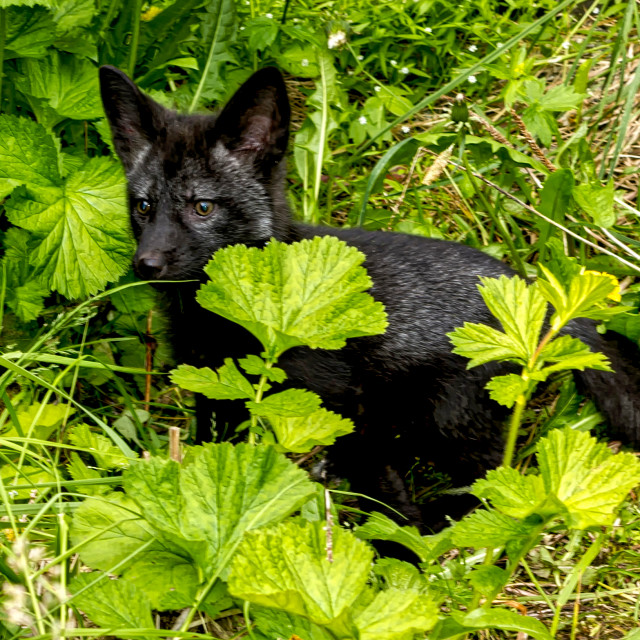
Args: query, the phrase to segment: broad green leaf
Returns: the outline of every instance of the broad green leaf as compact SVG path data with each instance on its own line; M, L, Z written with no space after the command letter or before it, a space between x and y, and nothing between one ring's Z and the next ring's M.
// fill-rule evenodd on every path
M80 593L72 599L74 604L84 612L97 626L109 629L109 635L126 638L131 636L118 634L117 629L155 629L151 613L151 603L142 591L126 580L122 579L112 580L106 576L94 585L79 593L81 589L90 584L99 577L100 573L84 573L74 579L70 586L72 594Z
M334 443L337 437L351 433L355 427L352 421L325 409L322 408L306 416L294 416L290 417L268 414L270 424L277 438L278 445L287 452L302 453L310 451L316 445L329 445Z
M25 59L20 62L16 85L21 92L31 97L44 100L60 117L80 120L101 118L103 114L100 96L97 67L84 58L52 52L46 59Z
M540 353L540 361L554 362L553 365L544 367L541 371L546 376L555 371L564 370L592 368L597 370L612 371L608 360L604 354L597 352L592 352L588 346L579 339L566 335L555 339L546 345Z
M529 387L529 382L516 374L505 374L507 375L495 376L484 387L490 391L490 397L495 401L509 408L513 406L520 395L525 394Z
M93 18L96 14L96 8L93 0L58 0L55 7L54 17L58 32L65 32L80 27L89 26Z
M526 363L527 355L520 344L510 336L486 325L466 322L464 325L447 334L448 337L454 346L453 353L470 359L467 368L471 368L495 360L514 360L522 364Z
M171 381L183 388L200 393L211 399L246 399L255 397L255 391L250 383L240 372L231 358L226 358L224 365L215 372L208 367L198 368L188 365L182 365L171 371Z
M83 423L75 425L71 433L70 438L71 442L77 446L86 449L95 459L98 466L104 469L122 469L127 468L132 460L124 455L122 453L118 447L113 444L111 440L102 434L91 431L89 425Z
M528 635L537 640L554 640L544 624L537 619L527 616L523 616L515 612L506 609L490 608L478 608L464 616L456 616L454 620L461 625L462 632L474 630L495 629L520 632ZM441 639L452 637L451 635L436 635L436 639ZM454 635L460 634L458 630Z
M267 363L263 359L258 356L250 353L246 358L239 359L238 362L245 372L251 375L265 375L267 379L272 382L282 383L287 377L286 373L284 370L277 367L267 367Z
M56 40L56 26L53 20L51 12L44 7L53 5L50 1L29 0L16 2L12 0L0 0L0 5L5 2L4 6L20 4L24 6L10 6L7 12L7 22L5 60L23 57L40 57L46 55L47 48Z
M301 616L294 615L278 609L252 606L251 610L252 618L258 630L253 633L260 640L272 640L276 638L289 639L298 638L306 640L335 640L335 636L331 632Z
M422 536L416 527L399 525L383 514L374 512L369 515L367 522L356 529L354 534L359 538L366 540L387 540L401 544L415 553L422 562L429 562L451 549L453 545L450 539L451 529L446 529L437 534L430 536Z
M593 526L606 526L613 523L617 510L632 488L640 482L640 463L634 455L628 453L612 454L604 443L599 443L587 433L569 429L557 429L541 440L538 446L538 459L541 475L546 491L555 496L566 508L568 525L573 528L582 529Z
M285 522L274 528L248 534L240 545L231 565L229 580L229 590L231 594L257 604L278 608L290 613L303 616L315 623L328 625L342 616L365 588L374 552L363 542L357 539L349 532L338 527L332 528L332 547L333 563L327 559L327 532L323 522L309 523L302 525L291 522Z
M439 608L434 600L428 595L409 590L388 589L377 593L372 602L362 611L357 614L354 621L360 633L360 640L412 640L416 634L423 634L431 629L438 620Z
M124 180L121 169L112 159L102 157L88 160L83 168L72 174L63 185L46 188L18 188L5 205L10 222L35 233L42 241L30 259L44 284L70 298L82 297L96 292L108 282L116 280L128 267L133 246L128 224L125 200Z
M546 500L547 494L542 480L539 476L523 475L513 468L500 467L487 473L486 479L477 480L472 487L472 493L480 498L485 498L491 501L493 507L504 514L517 518L524 518L534 513L547 513L541 510Z
M509 278L503 275L498 278L481 278L482 285L479 290L487 306L491 312L500 322L505 332L519 347L519 351L528 359L534 354L538 345L540 333L544 321L546 310L546 305L543 297L538 291L536 284L528 285L520 278L516 276Z
M21 489L14 489L10 486L14 484L30 484L47 483L59 481L60 477L55 475L45 467L38 466L34 466L23 464L18 472L13 465L5 464L0 465L0 476L4 482L6 488L17 492L13 498L23 500L30 498L31 488Z
M376 563L373 570L376 575L383 579L386 587L391 589L408 590L412 590L422 592L427 592L429 584L428 579L422 574L421 574L416 566L407 562L394 558L379 558Z
M566 111L579 107L585 97L584 94L576 92L573 87L562 85L557 85L546 92L540 100L540 105L544 110L551 111Z
M0 8L4 9L11 6L17 6L32 7L35 5L39 5L43 7L52 7L52 0L0 0Z
M511 540L527 536L532 531L531 527L497 511L493 510L480 509L462 519L453 526L452 539L456 546L478 548L504 546Z
M563 223L571 202L572 191L575 183L573 172L569 169L560 169L547 176L540 194L540 203L539 208L541 213L556 222ZM554 230L551 224L541 219L536 221L540 231L540 236L538 240L538 246L544 251L546 251L546 244L551 234Z
M303 389L287 389L287 390L269 395L260 402L249 401L245 404L254 415L269 417L301 417L308 416L320 409L321 399L318 395L310 391Z
M494 565L481 565L474 568L467 576L468 580L475 590L491 601L500 592L507 582L509 578L509 574L506 570Z
M23 285L14 288L7 302L8 305L17 316L24 322L28 322L37 318L41 313L44 306L44 299L49 291L36 280L29 280Z
M43 406L40 402L35 402L27 407L16 412L17 417L23 434L25 437L29 432L33 438L47 440L57 427L61 425L65 416L73 416L77 410L65 404L47 404ZM3 433L3 437L14 437L19 435L14 425L9 430Z
M364 291L372 285L362 265L364 254L334 237L324 236L288 245L273 240L263 249L232 246L218 251L205 270L211 281L203 285L198 293L198 301L206 308L244 326L260 340L270 355L277 355L289 348L300 345L330 349L344 347L347 338L382 333L387 326L386 317L381 303L375 301Z
M573 196L577 204L588 214L595 224L604 227L611 227L616 221L617 217L614 208L614 203L615 189L613 180L609 180L607 184L603 186L598 183L581 184L574 187L573 192Z
M69 461L67 467L69 474L73 480L80 480L89 479L94 480L102 477L101 473L95 469L87 467L80 457L78 453L72 451L69 457ZM111 488L107 485L95 485L79 485L75 487L75 491L89 495L102 495L108 492Z
M8 115L0 115L0 184L7 184L12 188L20 184L24 184L34 187L49 187L60 184L60 179L58 167L58 151L51 135L43 126L29 119Z

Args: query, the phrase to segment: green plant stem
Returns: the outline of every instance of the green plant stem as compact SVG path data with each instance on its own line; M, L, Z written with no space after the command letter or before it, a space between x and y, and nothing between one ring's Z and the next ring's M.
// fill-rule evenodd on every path
M312 223L316 224L319 222L318 217L319 208L318 204L320 189L322 182L322 172L324 161L324 155L328 132L328 116L329 110L326 71L324 60L320 60L319 68L321 76L322 98L321 118L319 134L318 153L316 160L313 197L314 195L314 200L312 207L313 214Z
M257 403L261 403L267 378L266 374L263 374L260 378L257 386L255 399L253 400ZM255 430L257 426L257 416L252 413L251 416L251 426L249 436L249 444L255 445ZM268 369L272 368L274 364L274 360L267 360L264 366Z
M520 394L516 401L514 410L511 417L502 465L509 468L512 464L517 438L518 431L521 425L523 412L526 405L527 399L524 394Z
M131 39L129 54L128 71L130 77L133 78L135 71L138 44L139 40L141 15L141 6L142 0L134 0L135 4L133 11L132 38Z
M2 110L2 95L4 71L3 67L4 65L4 59L6 40L6 8L0 8L0 113ZM0 331L2 326L0 317Z
M6 293L6 285L7 275L6 262L4 259L1 264L2 274L1 272L0 291L0 334L2 333L3 325L3 316ZM2 77L1 64L0 66L0 97L1 95L1 83ZM0 13L5 10L0 9ZM1 99L0 104L1 106Z
M58 518L59 544L60 554L64 555L68 550L68 537L69 531L64 513L58 513ZM66 630L68 606L66 602L62 602L60 610L60 640L64 640L66 634ZM66 561L61 564L60 585L62 591L66 593L68 580L68 564Z

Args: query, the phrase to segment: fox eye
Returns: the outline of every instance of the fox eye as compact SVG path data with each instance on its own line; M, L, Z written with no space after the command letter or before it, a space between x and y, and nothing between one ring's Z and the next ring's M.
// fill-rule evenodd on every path
M150 204L147 200L141 199L143 200L138 200L136 204L136 208L137 212L143 215L147 215L150 213L151 207L151 202Z
M194 208L196 213L200 216L207 216L214 210L214 205L212 201L203 200L196 202Z

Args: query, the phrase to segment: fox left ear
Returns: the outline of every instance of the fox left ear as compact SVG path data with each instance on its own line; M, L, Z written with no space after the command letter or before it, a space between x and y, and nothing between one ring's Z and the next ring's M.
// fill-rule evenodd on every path
M247 80L233 96L218 117L214 129L216 139L236 154L240 154L257 164L273 165L279 162L286 151L289 136L290 106L282 73L274 67L267 67L256 72Z

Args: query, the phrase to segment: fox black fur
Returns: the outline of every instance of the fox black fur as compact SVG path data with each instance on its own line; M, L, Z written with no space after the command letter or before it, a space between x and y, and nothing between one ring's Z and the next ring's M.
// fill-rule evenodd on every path
M116 149L127 174L132 227L138 244L133 267L144 280L202 279L205 264L216 250L235 243L261 247L272 238L289 242L320 235L335 235L366 254L365 265L374 283L370 293L385 305L390 324L385 335L352 339L342 351L327 351L296 348L286 352L278 364L287 371L289 385L317 391L327 407L355 420L357 433L339 440L330 456L338 473L349 478L354 490L372 494L403 512L413 524L432 523L443 516L427 505L423 514L408 498L402 477L418 457L433 462L459 485L466 485L501 462L505 409L490 399L484 387L491 376L511 370L508 365L494 363L467 370L467 360L451 353L451 345L445 334L468 321L497 326L477 290L478 276L514 275L508 266L482 252L456 243L395 233L308 226L293 221L285 193L285 155L288 141L290 109L283 77L274 67L259 70L240 88L218 115L180 115L147 98L121 71L109 66L101 68L102 97ZM226 357L238 358L261 350L257 341L242 328L199 307L194 298L197 285L185 284L167 291L177 361L218 368ZM614 342L599 335L590 321L573 322L569 332L610 358L616 374L592 371L577 372L579 386L593 397L617 434L632 445L640 443L640 376ZM232 427L243 419L231 402L213 406L201 398L198 407L198 439L211 440L211 410L215 410L217 425L229 422Z

